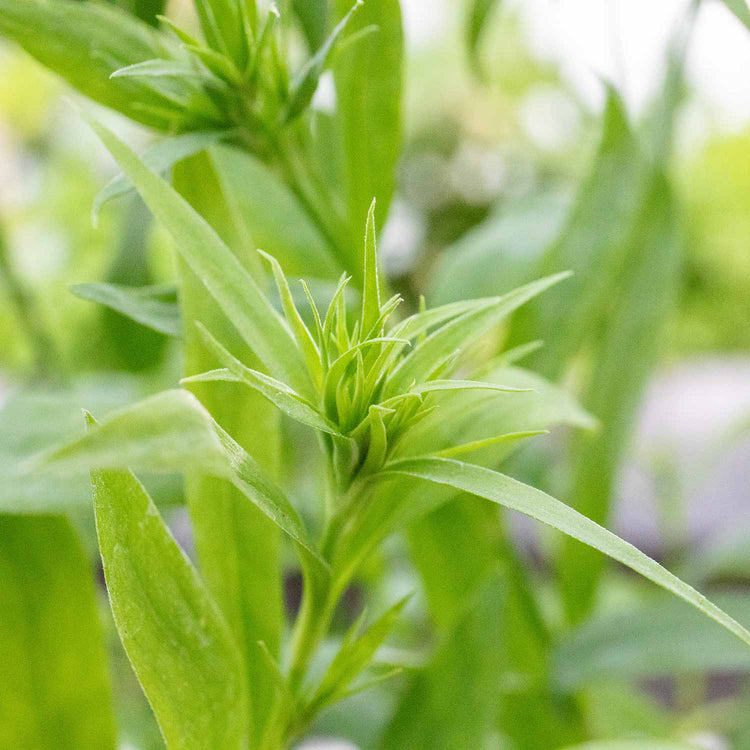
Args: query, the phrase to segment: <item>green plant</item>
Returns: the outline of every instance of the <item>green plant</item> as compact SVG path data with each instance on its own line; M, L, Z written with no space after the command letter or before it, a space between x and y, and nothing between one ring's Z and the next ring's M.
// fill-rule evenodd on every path
M641 552L567 505L495 469L523 443L558 423L588 430L575 465L577 482L586 482L586 451L607 476L584 489L594 516L604 516L618 439L598 446L594 421L564 391L516 363L534 350L521 337L542 330L549 342L539 366L555 379L599 311L601 284L575 280L578 305L559 339L552 323L569 314L570 296L553 296L537 328L522 318L518 346L496 356L492 335L521 305L539 305L570 283L558 272L498 296L456 301L404 315L378 268L374 195L386 215L398 148L401 39L398 2L373 0L360 5L293 2L282 16L250 1L202 0L196 3L205 43L165 21L179 41L106 6L57 0L0 1L0 27L91 97L169 135L140 159L94 118L89 123L125 173L104 189L94 209L134 187L176 246L178 288L88 285L76 291L169 336L183 336L187 373L182 388L162 391L96 420L86 413L86 435L47 449L11 479L4 513L66 512L87 502L77 482L90 471L98 542L117 631L170 748L287 748L343 700L394 682L398 705L363 745L386 748L484 747L499 726L519 748L556 747L610 734L585 725L596 698L579 687L609 654L595 625L557 646L557 634L534 589L538 578L518 560L496 506L517 510L618 561L688 602L750 646L750 634L735 620ZM108 748L115 743L102 648L84 559L65 518L2 519L4 586L17 611L40 612L33 627L20 615L9 638L25 627L55 668L44 675L44 658L34 655L41 709L1 720L0 744ZM643 217L612 253L587 246L579 237L596 230L605 190L587 185L567 234L544 261L550 272L588 251L604 266L598 278L609 282L624 262L634 267L622 296L632 306L653 266L638 262L642 236L670 225L662 164L644 170L615 95L611 95L601 162L606 177L614 160L622 213ZM408 616L407 599L387 593L375 619L362 612L342 635L334 620L341 601L396 532L406 529L435 630L430 654L389 653L382 645ZM185 557L147 489L131 474L183 474L199 564ZM48 622L64 604L61 577L81 594L65 632L81 634L68 658L90 664L89 692L56 692L66 655ZM628 691L601 691L615 725L620 713L648 737L680 735L636 703ZM616 342L633 337L624 305L602 354L604 377L594 380L592 406L607 404L620 371ZM587 618L599 569L578 561L560 594L572 621ZM303 597L289 630L282 601L282 560L303 570ZM324 65L334 68L338 101L335 116L308 110ZM290 77L286 42L296 27L310 47L310 58ZM320 481L305 504L288 476L309 468L320 468ZM339 280L327 295L303 284L303 304L286 275ZM470 42L474 53L493 3L479 2L471 15ZM687 747L681 742L638 740L590 747ZM312 460L288 435L315 435L318 452ZM632 410L630 392L605 415L607 423ZM662 313L659 305L636 321L646 327ZM173 166L173 187L158 175ZM84 699L101 721L87 721ZM275 284L275 296L267 294L267 271ZM665 287L673 267L667 253Z

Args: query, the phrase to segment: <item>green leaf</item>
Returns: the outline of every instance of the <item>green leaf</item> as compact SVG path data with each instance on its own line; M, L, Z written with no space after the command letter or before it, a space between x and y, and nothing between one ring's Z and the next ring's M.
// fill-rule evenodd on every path
M384 473L396 473L422 479L485 498L542 522L594 548L635 571L689 603L750 645L750 632L698 592L631 545L563 503L538 490L492 470L449 459L425 457L395 461L385 466Z
M247 748L248 700L241 656L225 622L194 568L177 544L142 485L129 471L92 471L91 476L97 532L111 606L120 638L154 712L168 747L187 749L213 747ZM95 424L89 415L88 425Z
M89 563L68 520L57 516L29 517L0 515L0 600L3 604L0 628L0 746L7 748L32 748L39 750L66 748L90 748L94 750L115 750L116 736L111 706L109 677L92 573Z
M724 3L735 16L750 30L750 9L747 4L746 0L723 0Z
M392 396L404 391L414 381L419 382L429 375L437 362L450 355L458 349L466 347L524 303L567 277L568 273L560 273L539 280L517 289L503 296L489 300L486 304L455 319L441 327L416 346L407 356L403 358L389 376L386 386L387 395Z
M683 742L657 739L639 738L640 739L626 740L597 741L576 745L568 746L562 750L699 750L698 746Z
M260 639L278 658L283 624L281 552L282 541L279 529L230 482L202 473L198 470L186 474L186 495L200 568L207 586L226 617L242 651L247 668L247 682L251 687L252 743L257 741L273 705L275 691L267 663L256 645ZM189 387L219 424L254 458L269 477L278 479L281 448L278 410L259 394L237 383L194 384ZM247 245L235 223L227 196L208 151L176 164L173 177L175 187L212 225L250 273L262 281L262 269L252 245ZM181 259L177 266L184 320L200 321L220 337L234 355L256 368L263 366L244 342L204 285ZM203 342L195 325L189 324L184 333L186 375L192 375L217 367L219 363Z
M183 107L176 107L170 98L146 82L133 79L110 80L110 75L117 69L146 60L171 56L172 45L158 31L116 7L95 3L78 3L67 0L0 0L0 32L18 43L41 63L64 78L74 87L93 100L117 110L137 121L160 130L182 130L207 124L202 114L193 114Z
M248 243L254 248L260 248L277 259L287 275L335 279L342 270L329 244L303 209L294 193L266 166L250 154L225 146L217 146L211 150L210 157L234 214L236 223L245 228Z
M130 149L101 124L89 119L90 125L130 178L151 210L173 238L177 251L203 283L247 343L275 377L289 383L305 396L313 394L312 382L291 333L267 299L250 274L207 222L167 183L147 168Z
M441 640L428 667L415 675L379 745L380 750L431 750L435 748L484 748L494 725L502 666L498 649L491 646L501 642L504 636L503 615L507 608L507 587L503 576L496 571L485 584L473 592L450 632Z
M358 621L351 629L315 691L306 710L312 715L346 695L350 685L370 664L376 652L391 631L409 598L405 597L391 607L365 630L361 635L357 635Z
M292 0L292 9L298 18L301 25L311 52L315 52L324 41L328 15L328 0Z
M284 384L247 367L231 355L201 324L197 323L205 342L234 378L256 390L283 412L293 419L299 422L329 434L338 435L338 430L331 424L316 410L289 387ZM209 379L200 375L185 379L189 382L198 378L204 381Z
M511 387L495 383L469 380L446 380L436 379L414 386L409 392L420 394L444 391L477 390L487 390L500 392L521 393L528 392L533 389Z
M78 297L96 302L120 313L152 329L168 336L179 337L182 333L182 325L176 289L170 286L130 287L116 284L98 283L74 285L71 289L72 293Z
M248 42L242 20L242 11L240 5L246 0L196 0L195 4L205 38L211 47L218 52L226 55L232 59L240 70L244 69L247 63L249 53ZM252 19L255 15L255 0L249 0L247 7L252 9Z
M162 140L149 148L142 156L143 163L150 169L158 173L163 173L170 169L176 163L203 150L213 143L231 135L233 131L219 130L183 134ZM96 196L92 208L92 217L96 225L101 208L110 200L135 190L130 180L124 175L120 174L112 179Z
M552 679L558 688L567 691L614 680L634 682L650 677L742 672L750 668L750 654L742 644L725 631L716 628L697 612L687 611L681 603L670 598L629 608L625 611L592 619L563 636L553 656ZM744 593L718 593L714 599L723 609L741 621L750 621L750 598Z
M285 118L286 123L292 120L301 114L309 105L317 88L319 80L339 39L349 25L354 14L364 4L364 0L357 0L354 4L339 22L325 41L315 53L311 56L292 82Z
M161 393L114 413L83 437L47 452L34 462L34 468L52 470L63 475L86 471L92 467L103 470L128 468L134 471L173 472L192 470L200 471L228 480L281 529L315 556L320 558L307 536L295 510L280 490L267 479L255 461L225 432L214 421L194 396L186 391L174 390Z
M379 319L381 308L375 219L375 209L376 203L374 199L370 206L366 223L364 261L364 280L362 300L361 325L361 334L363 339L371 335L378 335L379 331L372 330Z
M479 78L484 78L482 67L479 55L480 49L480 42L489 20L498 3L498 0L472 0L467 17L466 28L467 47L470 62Z
M377 26L377 32L361 39L334 63L334 74L337 96L337 114L343 138L346 183L345 194L352 242L358 242L373 198L378 200L380 224L386 219L393 190L396 163L400 154L402 137L401 101L402 95L403 35L399 0L379 0L367 3L358 11L349 28L353 34L369 26ZM358 244L351 246L351 254L346 268L359 282L363 279ZM351 0L335 0L335 17L341 19L351 8Z
M537 276L538 261L559 236L563 224L570 212L571 197L568 192L558 190L536 194L526 199L503 203L501 209L442 251L429 275L427 298L435 305L453 301L493 296L507 292ZM559 264L556 270L567 267Z
M17 391L10 396L0 411L0 482L4 490L0 493L0 513L34 514L59 513L70 511L90 510L88 478L84 473L74 477L32 476L23 473L22 468L31 456L82 432L80 410L84 403L102 411L108 411L122 406L142 396L138 379L118 375L81 378L59 388L38 385ZM181 483L173 477L152 476L144 477L147 485L160 504L173 504L183 502Z
M661 336L676 304L681 246L676 209L669 184L664 176L657 172L646 186L639 215L633 225L627 244L627 257L607 298L602 328L604 332L594 350L593 367L581 399L584 404L601 422L604 430L595 438L588 435L579 435L574 446L571 503L584 514L601 523L608 519L615 479L629 438L639 402L651 371L660 353ZM581 545L566 541L561 550L560 570L566 612L573 621L579 621L591 609L602 563Z

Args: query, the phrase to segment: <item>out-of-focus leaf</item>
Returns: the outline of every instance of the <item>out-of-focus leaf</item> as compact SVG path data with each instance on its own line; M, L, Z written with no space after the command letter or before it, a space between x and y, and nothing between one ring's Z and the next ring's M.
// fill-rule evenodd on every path
M247 747L248 717L248 698L241 656L226 624L195 570L177 544L142 485L129 471L92 471L91 475L97 531L109 596L120 638L151 705L168 746L183 748L227 747L242 750Z
M573 482L570 497L576 508L598 522L605 522L608 516L612 488L623 450L627 444L637 406L648 376L659 352L659 336L675 303L680 254L680 243L670 186L664 176L657 173L650 181L643 195L640 213L631 230L625 264L609 299L611 307L607 312L605 334L595 347L595 366L581 401L600 421L605 429L597 436L579 435L576 439ZM574 621L585 615L592 603L602 560L580 545L566 541L561 552L561 574L566 610Z
M308 709L312 716L327 705L336 701L346 695L352 682L369 666L377 650L388 636L408 599L397 602L361 634L356 633L359 623L355 623L325 673L310 702Z
M0 0L0 31L21 45L27 52L93 100L117 110L139 122L161 130L182 130L191 124L206 124L202 115L194 116L183 107L175 107L171 98L147 82L131 79L110 80L110 75L117 69L146 60L168 56L170 47L167 39L154 29L118 8L96 3L78 3L67 0Z
M239 4L245 2L249 19L252 24L256 13L256 5L255 0L196 0L195 5L204 35L209 44L215 51L228 56L234 61L238 69L243 70L247 63L249 51L248 43L242 18L244 13Z
M750 9L747 4L746 0L723 0L724 3L749 30L750 28Z
M567 193L551 192L503 209L485 221L442 252L431 274L426 298L434 305L473 298L492 296L505 293L528 281L533 275L542 254L555 240L570 209L570 199Z
M690 586L679 579L636 548L563 503L538 490L492 470L449 459L425 457L395 461L386 465L384 472L402 474L444 485L491 500L507 508L521 512L566 534L614 559L679 597L721 625L750 646L750 633L744 627Z
M327 23L328 13L328 4L327 0L292 0L292 7L299 20L306 38L310 51L313 52L318 49L324 40Z
M73 477L30 476L22 474L20 466L33 455L82 432L81 407L88 406L104 413L121 407L143 395L142 383L135 378L118 376L73 382L69 387L57 389L37 387L12 394L0 412L0 485L4 488L0 495L0 512L23 514L58 513L90 508L88 480L84 474ZM151 476L145 478L149 490L160 504L172 504L182 502L181 482L175 476Z
M338 23L322 45L308 60L292 82L285 117L287 123L299 116L309 105L317 88L321 76L337 43L348 26L354 14L363 4L363 0L356 0L355 3Z
M750 655L745 647L725 631L716 628L697 613L687 610L673 599L629 609L625 612L589 621L563 637L554 655L553 681L563 690L577 689L588 684L617 680L635 680L649 676L680 675L708 672L747 671L750 667ZM721 608L743 621L750 621L750 598L744 594L718 594L713 598Z
M377 198L379 210L378 217L380 224L385 221L393 190L395 167L400 153L402 134L401 112L403 45L400 4L397 0L381 0L366 3L357 13L348 29L354 34L369 26L378 26L377 31L361 39L337 59L334 65L338 117L344 142L347 204L351 237L350 256L347 260L347 269L359 284L362 278L361 256L359 241L372 199ZM337 0L334 4L336 18L340 19L351 10L351 0Z
M63 748L90 748L94 750L115 750L116 736L110 701L109 677L92 573L87 559L68 521L56 516L35 517L0 516L0 599L3 607L0 628L0 746L7 748L34 748L40 750Z
M497 648L467 649L466 644L498 644L503 637L503 614L506 602L506 586L501 573L494 573L470 600L452 629L439 645L429 666L415 675L379 747L383 750L432 750L436 748L483 748L493 728L502 668Z
M470 62L479 78L483 78L483 74L480 56L480 43L488 22L498 4L498 0L472 0L469 6L469 11L467 16L466 27L467 48Z
M313 396L312 382L290 331L252 277L211 226L166 182L146 167L133 152L106 128L96 121L89 119L91 126L134 184L148 206L174 239L176 250L203 283L254 352L275 377L290 384L304 396Z
M254 506L229 482L194 470L186 476L186 495L201 572L208 587L226 617L243 654L252 695L251 708L252 720L251 743L256 741L272 708L276 691L268 661L256 644L262 640L271 655L278 659L283 621L282 599L281 536L279 529ZM237 383L192 383L189 387L215 419L254 458L269 477L278 478L280 443L278 410L262 397ZM241 214L236 210L231 190L223 183L208 150L176 164L173 176L174 187L213 227L251 275L262 281L262 268L253 244L247 239ZM203 284L184 261L177 262L183 315L186 321L199 321L217 335L235 357L257 368L263 367ZM198 374L221 364L206 346L196 325L189 324L184 335L186 375Z
M118 4L122 7L130 11L140 19L154 26L158 25L158 16L163 13L166 5L166 0L118 0Z
M510 292L502 297L491 299L481 308L468 312L443 326L420 343L406 356L400 362L389 375L385 392L392 396L404 391L414 379L418 382L426 377L438 363L461 347L465 347L526 302L568 277L568 273L560 273L531 283Z
M194 396L186 391L174 390L158 394L113 414L83 437L47 452L32 463L35 470L49 470L65 475L75 474L93 468L104 470L130 468L135 471L172 472L198 470L230 481L262 512L314 556L320 557L310 541L295 510L280 490L264 476L256 462L225 432L219 427Z
M232 131L203 131L175 136L160 141L149 148L142 156L143 163L150 169L159 173L165 172L178 162L201 151L225 137L231 135ZM92 216L95 222L103 205L111 200L136 189L126 175L120 174L112 179L97 195L94 201L92 209Z
M77 284L70 289L78 297L96 302L116 311L132 319L145 326L168 336L179 337L183 331L176 287L170 286L156 286L134 287L103 283Z
M217 146L211 150L210 157L233 213L235 222L247 235L243 238L255 248L260 248L276 258L287 275L336 279L342 270L327 241L303 210L293 192L254 156L225 146Z

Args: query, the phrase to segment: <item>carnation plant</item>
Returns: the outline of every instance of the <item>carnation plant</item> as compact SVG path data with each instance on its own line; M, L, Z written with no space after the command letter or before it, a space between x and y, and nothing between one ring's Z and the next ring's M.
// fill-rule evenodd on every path
M559 423L592 431L596 422L561 389L516 364L537 345L530 341L496 354L491 337L518 309L568 277L558 272L506 293L404 312L379 266L376 234L387 210L399 148L401 60L400 12L396 0L350 3L289 3L277 8L250 0L195 0L202 38L164 18L159 29L105 5L67 0L0 0L0 28L87 95L166 135L140 158L94 116L83 115L123 171L100 194L95 213L108 201L134 188L171 239L177 257L179 316L155 292L99 285L78 291L184 341L186 375L179 385L110 414L85 414L86 434L63 442L26 465L24 477L61 479L89 472L99 549L116 630L169 748L280 750L293 747L328 710L355 694L416 675L384 737L371 743L384 748L467 747L490 741L496 708L492 702L474 725L441 700L440 675L450 671L472 629L464 626L466 613L507 617L505 634L533 630L543 683L550 642L531 579L506 537L499 514L479 517L476 540L447 523L427 534L424 521L476 501L520 512L613 559L677 596L750 645L750 634L741 624L638 549L551 495L496 470L512 451ZM346 593L389 539L406 530L416 556L477 556L476 579L446 583L431 614L441 635L429 668L388 646L410 605L409 597L393 597L375 611L363 610L342 636L333 621ZM183 473L197 562L185 555L137 474ZM473 675L492 684L492 701L501 700L500 676L512 673L487 650L487 661L478 660L462 687L471 696ZM337 98L335 116L310 110L325 68L333 68ZM298 607L283 607L282 560L302 570L302 598ZM285 434L314 444L315 452L291 445L292 467L279 461ZM286 472L320 481L304 504ZM550 704L563 702L534 683L529 692ZM327 294L306 281L339 278ZM111 725L91 746L112 746ZM299 59L300 30L310 53ZM582 736L572 708L571 736ZM161 175L174 166L172 184Z

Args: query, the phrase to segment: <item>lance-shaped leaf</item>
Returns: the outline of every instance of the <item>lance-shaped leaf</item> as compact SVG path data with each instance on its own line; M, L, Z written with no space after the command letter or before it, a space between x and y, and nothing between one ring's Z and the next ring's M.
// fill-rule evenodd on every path
M484 74L480 58L480 43L492 13L498 3L498 0L472 0L469 7L466 24L467 50L470 62L477 76L483 78Z
M295 510L281 491L267 478L254 460L223 430L218 426L197 399L187 391L173 390L155 395L113 414L83 437L45 453L34 462L34 468L52 470L64 475L87 471L91 468L162 472L170 473L191 470L201 471L229 481L280 528L318 559L319 555L310 541Z
M99 303L128 317L147 327L168 336L179 337L182 332L182 324L176 289L174 287L160 286L132 287L105 283L77 284L71 288L72 293L78 297Z
M241 657L227 625L196 571L176 542L144 488L130 471L91 471L91 478L97 531L108 591L117 629L129 659L152 707L167 745L176 748L224 747L241 750L247 746L248 700ZM94 425L93 419L87 414L87 424Z
M333 67L337 99L337 117L344 143L345 200L348 205L348 224L353 242L347 268L359 285L363 279L358 240L373 198L377 198L380 210L379 221L385 221L393 189L396 163L400 154L402 134L403 35L399 0L379 0L365 3L352 20L349 30L356 33L370 26L378 27L376 31L361 39L336 60ZM332 6L336 19L343 18L351 9L352 0L336 0Z
M177 251L203 283L246 342L274 376L291 385L305 396L310 395L313 389L311 380L290 330L269 302L254 279L208 223L165 181L146 167L138 157L104 126L89 117L90 125L131 180L154 215L172 236Z
M311 52L315 52L324 41L328 14L328 0L292 0L292 8L301 25Z
M287 415L301 423L330 434L339 435L338 430L315 409L298 394L286 385L272 378L247 367L228 352L201 324L197 323L204 342L226 368L233 379L243 383L256 390ZM186 378L182 382L218 380L227 380L220 370Z
M232 130L210 130L179 135L159 141L144 152L142 159L143 163L154 172L161 173L165 172L178 162L200 152L212 144L232 134ZM92 216L95 224L102 206L111 200L136 189L131 182L125 175L121 174L114 177L96 196L92 208Z
M532 391L534 389L524 388L520 388L504 385L497 383L466 380L451 380L435 379L415 386L409 391L412 393L421 394L444 391L477 390L485 390L514 393L523 393Z
M360 621L355 622L345 638L338 652L329 666L306 709L310 715L314 715L328 705L338 700L346 694L350 685L371 663L378 649L391 631L395 623L408 600L408 596L396 603L359 635Z
M63 517L51 516L33 517L0 515L0 598L3 608L0 627L0 747L51 750L62 748L86 748L92 750L115 750L116 735L110 703L110 686L93 577L89 562L69 522Z
M320 77L336 44L347 27L355 11L364 4L364 0L357 0L354 4L339 22L325 41L309 59L292 82L289 102L285 118L287 122L292 120L301 114L310 103L317 88Z
M386 465L384 473L395 473L422 479L485 498L542 522L602 552L686 601L727 629L750 646L750 633L739 623L690 586L633 546L561 502L543 492L490 469L445 458L424 457L399 460Z
M421 382L433 369L436 362L473 342L491 327L497 324L518 307L568 276L568 273L560 273L536 281L519 288L503 296L490 301L484 306L469 312L447 323L429 336L402 359L389 376L386 389L388 395L394 395L405 390L412 381Z
M81 3L64 0L0 0L0 32L17 42L41 63L64 78L74 87L97 102L113 108L143 124L163 130L181 130L190 125L204 124L202 116L194 116L184 108L180 108L147 82L133 79L110 80L110 75L119 68L153 58L168 57L170 53L169 39L153 28L118 8L103 4Z
M379 281L375 217L376 200L374 199L370 206L367 218L365 236L364 267L364 280L362 302L361 325L361 334L365 338L379 319L381 307ZM379 332L375 331L375 336Z
M243 13L242 4L246 2L246 9L250 11L247 16L251 23L255 20L256 9L254 0L196 0L195 4L203 32L209 45L215 50L230 57L241 70L247 65L248 53L248 42L243 23Z
M245 228L249 243L275 257L288 275L333 279L343 270L328 241L304 209L295 193L267 166L254 156L224 144L220 144L210 150L210 157L237 224Z

